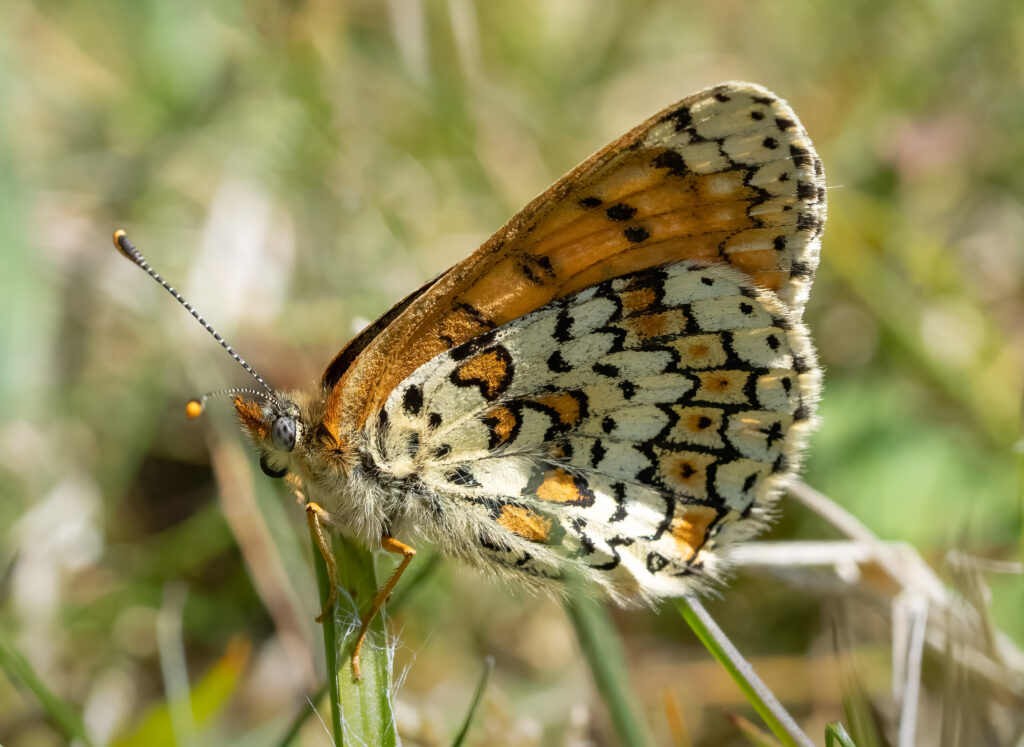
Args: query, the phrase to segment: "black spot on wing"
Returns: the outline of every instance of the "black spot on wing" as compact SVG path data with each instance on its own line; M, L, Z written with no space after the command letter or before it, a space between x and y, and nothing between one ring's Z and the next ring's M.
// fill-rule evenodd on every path
M420 413L423 403L423 392L421 387L417 385L412 385L407 388L403 395L403 408L408 415L412 416L416 416Z
M572 339L571 329L573 324L574 319L568 309L563 308L559 313L556 322L556 326L553 335L554 339L560 342L567 342Z
M807 278L813 276L813 271L808 263L800 261L797 261L792 264L790 271L792 277Z
M816 216L809 212L805 212L798 215L796 226L798 230L805 231L811 231L816 233L820 230L821 222Z
M652 164L655 168L663 169L667 169L670 175L675 176L685 176L688 172L688 168L682 155L673 149L667 149L653 159Z
M546 365L551 371L559 373L566 373L572 371L572 366L567 363L563 358L560 351L555 351L547 360Z
M464 302L460 302L454 305L453 309L464 311L474 322L480 326L488 329L492 329L496 326L493 320L489 318L481 311L471 304Z
M459 467L445 474L446 479L453 484L462 487L481 487L480 483L478 482L469 470L463 467Z
M547 256L526 254L521 259L519 263L519 268L531 283L541 285L555 278L555 274L552 267L550 260Z
M637 208L624 203L619 203L610 207L606 211L606 215L610 220L617 221L623 221L628 220L636 214Z
M807 201L815 201L817 198L817 190L816 186L809 182L798 182L796 192L799 199Z
M652 552L647 555L646 566L648 571L652 574L656 574L665 568L669 563L668 559L656 552Z
M662 121L671 121L674 127L677 132L682 131L692 124L692 116L688 106L681 106L666 115Z
M641 226L631 226L626 228L623 232L624 237L631 243L640 243L647 239L650 235L648 230Z
M812 166L812 161L809 153L807 149L796 145L790 145L790 154L793 161L798 167L805 167Z

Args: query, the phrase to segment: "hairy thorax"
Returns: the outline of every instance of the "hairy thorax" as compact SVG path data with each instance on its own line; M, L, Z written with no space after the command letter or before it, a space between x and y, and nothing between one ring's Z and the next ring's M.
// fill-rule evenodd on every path
M370 446L366 430L347 429L329 414L329 397L320 389L315 394L299 392L289 394L288 398L298 406L303 422L311 424L307 433L291 457L290 469L303 482L307 502L315 502L328 512L336 529L370 547L377 547L383 534L392 534L407 523L410 511L415 513L417 492L415 476L381 468L379 457Z

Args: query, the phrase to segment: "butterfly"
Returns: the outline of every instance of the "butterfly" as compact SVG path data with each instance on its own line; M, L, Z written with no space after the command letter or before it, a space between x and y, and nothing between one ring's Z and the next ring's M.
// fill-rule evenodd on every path
M424 541L488 574L535 588L559 589L569 576L580 577L618 601L659 599L691 593L723 575L729 545L761 531L781 490L794 475L814 421L821 376L802 314L818 261L826 205L823 166L800 122L785 102L757 84L732 82L698 92L661 111L590 157L531 202L473 254L406 297L340 350L314 388L276 393L214 332L215 337L261 383L261 389L231 390L238 417L268 476L286 477L305 498L309 528L327 564L332 589L323 614L331 612L339 577L326 532L339 531L370 549L399 554L403 558L366 613L351 659L358 678L360 648L368 626ZM180 299L119 230L114 236L117 247ZM192 401L189 414L198 415L204 402Z

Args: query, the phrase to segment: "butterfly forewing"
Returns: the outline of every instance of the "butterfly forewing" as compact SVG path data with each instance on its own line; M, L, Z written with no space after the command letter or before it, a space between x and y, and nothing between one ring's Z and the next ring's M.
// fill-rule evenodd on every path
M323 386L332 391L327 426L334 430L365 424L402 380L433 357L549 303L608 279L685 259L728 264L746 273L754 284L771 291L799 316L816 266L825 206L823 170L805 132L788 106L768 91L749 83L725 84L694 95L662 111L590 158L536 199L472 256L459 263L410 303L366 347L355 361L343 351L325 374Z

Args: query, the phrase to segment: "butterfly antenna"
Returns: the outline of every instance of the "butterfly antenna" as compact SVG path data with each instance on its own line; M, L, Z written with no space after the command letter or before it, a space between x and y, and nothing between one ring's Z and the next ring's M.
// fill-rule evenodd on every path
M264 392L250 388L243 388L235 387L207 393L196 399L190 400L186 405L186 415L190 418L196 418L200 416L204 410L206 403L210 398L225 395L251 394L261 398L268 399L272 402L278 401Z
M201 413L206 400L211 396L228 393L252 393L265 398L273 402L277 401L273 391L245 360L235 352L232 348L210 324L185 299L154 270L127 237L124 230L118 229L113 233L113 243L120 253L143 270L173 296L214 338L231 356L239 364L264 388L265 392L248 389L232 389L215 392L204 395L198 400L193 400L188 403L187 410L188 417L196 417Z

